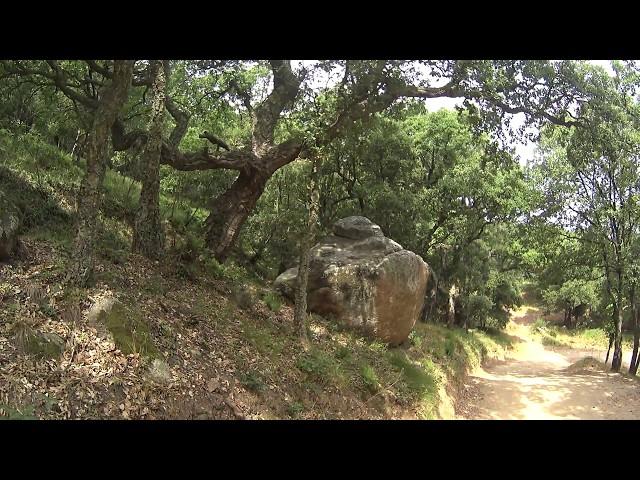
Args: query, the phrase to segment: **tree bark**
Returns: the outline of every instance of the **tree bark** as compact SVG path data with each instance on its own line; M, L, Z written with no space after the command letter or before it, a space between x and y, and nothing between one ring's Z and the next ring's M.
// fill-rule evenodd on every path
M614 350L612 360L612 365L611 370L617 372L620 370L622 363L622 328L623 316L622 307L620 303L616 302L616 305L614 309L615 331L614 332Z
M568 327L569 329L573 329L577 320L575 316L575 313L573 308L570 308L568 314Z
M449 300L447 316L447 324L448 328L453 328L455 324L455 295L457 294L457 290L455 284L450 287L449 292Z
M115 60L114 65L114 74L110 85L105 89L95 112L85 151L86 163L85 175L82 181L77 201L77 218L76 232L73 249L73 259L69 268L67 280L79 286L86 286L93 273L94 263L94 243L96 235L97 216L101 205L101 189L105 173L108 148L109 132L119 112L127 98L132 76L134 61Z
M319 203L318 176L318 160L314 157L312 165L312 169L310 181L310 196L309 201L307 229L301 247L295 298L294 324L301 341L307 342L307 293L310 253L315 234L315 229L318 218Z
M269 177L252 170L246 170L241 172L231 187L213 202L210 209L211 212L205 222L207 246L212 249L216 259L221 263L226 260L244 223L253 209L264 190Z
M438 277L435 278L434 294L432 299L429 300L431 300L431 304L429 306L428 313L425 319L423 320L426 322L431 321L433 313L433 310L434 306L437 306L438 297L439 281ZM431 274L434 275L434 273Z
M607 352L605 360L605 366L608 361L610 354L610 352L614 342L614 336L615 335L611 334L609 336L609 343Z
M152 259L159 259L164 249L164 233L161 223L159 205L159 190L160 186L159 169L163 137L165 91L166 85L166 69L163 61L153 61L151 70L153 78L152 91L152 111L149 126L149 132L142 158L142 171L144 172L139 205L134 223L132 250Z
M629 367L629 374L636 375L638 367L638 352L640 348L640 327L638 324L638 311L637 307L635 303L635 297L632 300L632 309L634 333L634 338L633 351Z
M637 375L638 363L638 351L640 347L640 330L636 325L634 332L634 337L633 352L629 368L629 374L633 375ZM637 324L637 319L636 322Z

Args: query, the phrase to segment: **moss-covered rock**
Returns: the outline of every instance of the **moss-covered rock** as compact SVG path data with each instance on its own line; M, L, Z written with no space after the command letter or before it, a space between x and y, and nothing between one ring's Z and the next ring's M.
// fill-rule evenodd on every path
M141 315L132 308L113 298L107 298L96 302L89 312L89 320L103 325L110 333L117 348L126 354L138 353L142 356L153 358L158 357L158 352L154 344L148 325Z
M65 342L60 336L52 333L38 333L28 337L23 346L26 353L33 355L40 358L51 359L55 359L59 358L64 350Z

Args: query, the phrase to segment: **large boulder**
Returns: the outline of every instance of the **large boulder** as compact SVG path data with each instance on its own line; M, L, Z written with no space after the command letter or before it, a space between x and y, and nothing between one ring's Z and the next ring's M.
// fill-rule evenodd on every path
M406 340L422 310L430 270L422 258L383 235L380 227L364 217L349 217L334 223L333 233L311 249L308 284L308 309L315 313L332 316L345 325L359 330L392 345L397 345ZM297 268L292 268L281 274L273 284L286 296L293 299L297 280Z
M17 234L20 227L21 218L21 214L17 207L11 203L7 197L0 190L0 261L5 260L12 256L16 249L18 238Z
M295 287L297 279L298 270L297 266L286 270L276 278L273 285L278 290L284 295L292 300L295 296Z

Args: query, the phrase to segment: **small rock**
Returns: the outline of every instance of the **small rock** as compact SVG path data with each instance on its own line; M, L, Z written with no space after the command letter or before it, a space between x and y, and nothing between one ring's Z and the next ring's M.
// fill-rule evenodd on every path
M372 222L368 218L360 216L350 216L336 221L333 226L333 232L338 236L350 239L358 240L374 236L383 236L382 231L380 227Z
M167 384L171 382L172 378L171 372L170 368L168 364L162 360L154 359L149 369L149 377L154 381L161 384Z

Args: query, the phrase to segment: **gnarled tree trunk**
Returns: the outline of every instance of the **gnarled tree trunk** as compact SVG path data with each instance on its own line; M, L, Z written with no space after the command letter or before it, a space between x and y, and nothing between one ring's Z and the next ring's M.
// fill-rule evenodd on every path
M270 175L253 169L244 169L229 189L213 201L210 210L211 212L205 223L206 231L206 245L213 250L215 258L221 263L226 260L233 246L242 226L252 211L264 190L267 181Z
M85 155L86 159L86 168L85 175L82 181L77 202L77 217L76 233L73 249L73 255L67 278L71 282L85 287L93 272L94 264L94 244L96 233L97 217L101 202L101 189L105 173L110 129L127 98L132 78L134 61L115 60L113 78L110 85L104 91L94 115L92 126L88 138Z
M160 186L159 173L160 158L163 140L164 111L166 80L166 71L164 62L154 60L151 70L153 78L152 91L152 110L147 141L145 147L142 159L142 171L144 172L139 206L135 218L133 235L132 250L152 259L160 259L164 246L164 234L160 218L159 203L159 190Z

